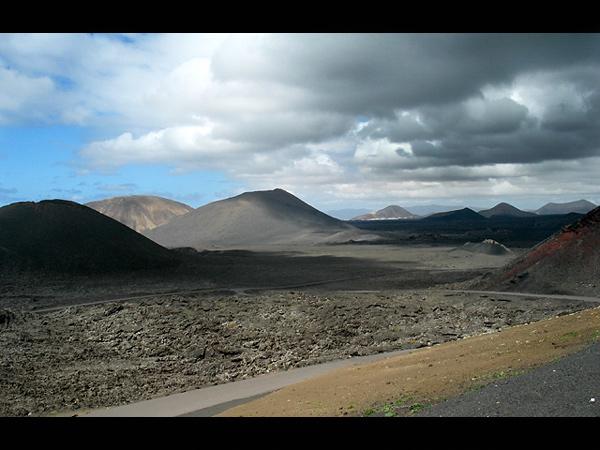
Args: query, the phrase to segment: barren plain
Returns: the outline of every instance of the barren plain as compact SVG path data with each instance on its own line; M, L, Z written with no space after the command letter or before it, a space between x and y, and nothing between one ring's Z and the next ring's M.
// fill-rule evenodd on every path
M361 416L381 409L393 399L409 397L422 404L441 398L459 395L487 378L537 367L589 345L599 328L593 302L545 297L519 297L508 294L463 292L469 281L505 264L521 251L515 248L507 255L487 255L469 252L452 245L351 245L291 246L204 251L193 255L194 263L177 269L107 276L5 276L0 282L0 346L3 350L0 371L0 416L84 416L86 412L322 362L401 349L418 349L406 358L431 358L425 366L437 369L434 377L415 373L378 381L388 370L362 370L362 383L340 404L330 400L327 376L306 384L277 392L223 415L250 416L288 415ZM506 335L506 358L491 358L471 364L469 358L489 354L483 337L493 337L496 353ZM552 318L553 338L532 340L530 325ZM407 402L405 408L396 407L395 415L412 414ZM575 314L592 314L583 319L554 321L571 317ZM582 294L595 295L595 287L582 287ZM514 349L513 342L537 342ZM291 389L300 396L295 403L289 399ZM437 357L446 350L445 363ZM406 371L415 365L402 363ZM284 411L284 404L297 406Z

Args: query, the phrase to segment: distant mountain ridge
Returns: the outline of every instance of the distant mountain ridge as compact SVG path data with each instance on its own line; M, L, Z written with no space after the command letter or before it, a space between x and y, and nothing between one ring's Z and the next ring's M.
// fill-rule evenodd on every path
M98 201L88 203L85 205L122 223L139 232L157 227L163 225L176 216L187 213L195 209L183 203L161 197L148 195L130 195L110 198Z
M431 204L427 205L415 205L406 208L414 214L424 217L429 215L461 209L469 206L461 205L445 205ZM471 210L477 211L483 208L470 207Z
M289 193L281 189L275 189L270 191L247 192L231 198L210 203L191 212L174 218L167 224L144 232L145 236L168 248L181 247L191 247L197 249L215 247L255 246L288 243L332 243L368 239L367 234L345 222L321 212Z
M586 200L579 200L577 201L562 203L549 203L534 211L528 211L522 210L506 202L502 202L491 208L457 207L437 205L423 205L410 207L407 209L397 205L391 205L380 210L355 215L350 219L343 217L347 220L360 220L422 218L460 211L466 209L476 212L486 218L495 217L533 217L536 215L557 215L573 213L586 214L597 206Z
M420 216L413 214L407 210L397 205L391 205L387 207L380 210L358 216L353 218L352 220L365 220L398 219L418 218Z
M490 218L496 216L502 216L525 217L532 217L536 215L535 213L527 212L521 210L507 203L502 202L490 209L486 210L479 211L478 213L486 218Z
M465 208L457 210L444 212L433 214L425 218L420 219L426 221L465 221L474 220L478 221L487 220L487 218L469 208Z
M534 212L541 215L556 214L567 214L573 212L582 214L586 214L592 210L596 208L596 205L586 200L582 199L582 200L564 203L548 203Z
M351 220L355 217L366 214L368 214L372 211L364 208L347 208L343 209L340 209L327 211L327 214L335 218L342 220Z

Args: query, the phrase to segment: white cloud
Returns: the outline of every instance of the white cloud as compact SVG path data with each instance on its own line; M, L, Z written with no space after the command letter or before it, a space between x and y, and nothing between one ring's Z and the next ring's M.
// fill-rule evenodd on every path
M408 158L412 157L412 146L406 144L390 142L388 138L375 139L367 138L358 142L354 155L354 159L357 166L374 169L386 169L392 167L396 167ZM410 150L406 150L408 147Z
M124 192L132 192L136 185L129 183L126 184L116 185L106 185L98 187L98 189L103 191Z
M210 160L227 159L232 158L236 152L235 145L222 141L209 138L212 125L207 124L203 125L172 127L146 133L138 137L134 137L131 132L126 132L113 139L93 142L85 146L78 155L86 161L84 165L95 168L114 167L125 165L150 163L159 164L171 164L176 165L186 161L193 164L196 159Z
M31 112L28 116L29 121L39 115L35 113L35 108L42 106L44 102L40 100L52 95L54 91L54 85L49 77L43 76L31 77L13 69L9 69L0 67L0 103L0 123L9 121L15 114L19 115L19 110L25 105L29 108Z
M527 183L541 192L547 179L539 169L552 166L565 176L563 189L582 184L569 162L582 159L598 168L600 111L600 71L597 59L600 42L597 35L564 35L312 34L165 34L161 35L7 34L0 36L0 120L24 123L35 120L55 124L91 125L95 139L84 146L74 160L85 169L116 168L125 165L165 164L175 173L215 169L250 187L291 186L326 195L357 197L366 192L408 197L524 193Z

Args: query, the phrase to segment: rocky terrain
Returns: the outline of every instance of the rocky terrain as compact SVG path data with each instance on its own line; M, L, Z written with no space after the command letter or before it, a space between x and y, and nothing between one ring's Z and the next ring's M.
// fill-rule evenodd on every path
M498 294L479 294L434 290L464 287L470 279L512 260L512 254L491 255L452 248L429 246L386 246L350 245L340 246L291 247L278 252L218 251L195 255L207 263L190 271L118 274L102 277L0 278L0 346L3 350L0 368L1 416L81 415L92 409L109 407L310 364L401 349L428 348L438 344L586 309L596 305L587 302L544 298L521 298Z
M468 251L486 254L493 255L498 255L510 253L510 249L503 245L491 239L487 239L481 242L468 242L463 245L462 249Z
M586 310L597 305L582 299L555 299L542 294L556 293L598 296L600 288L594 283L598 262L598 209L566 227L532 249L513 249L509 252L488 251L490 246L503 249L496 240L483 241L485 247L444 246L440 243L460 240L457 234L449 240L408 239L397 243L353 242L334 245L270 245L266 247L225 249L166 249L120 223L86 207L61 200L11 205L0 209L0 416L38 416L84 414L89 409L104 408L321 362L400 349L439 348L437 344L459 342L466 338ZM330 220L304 204L274 190L266 213L244 217L262 218L285 215L288 226L293 220L290 207L303 217L326 222ZM523 288L540 296L518 298L507 293ZM495 237L485 217L478 216L487 231ZM491 290L485 293L460 290L475 287ZM171 220L168 225L190 216L193 212ZM461 211L471 218L475 212ZM448 215L433 220L437 224ZM506 294L491 291L505 289Z
M481 334L378 358L373 362L353 364L349 360L344 367L296 382L263 396L216 412L218 417L530 417L599 417L600 411L595 400L598 396L598 367L600 308L596 307L546 320L513 326L489 333ZM91 414L110 414L110 410Z
M6 309L0 310L0 346L3 350L0 369L0 416L39 416L74 413L82 414L87 410L118 405L321 362L400 349L419 348L580 310L590 306L585 303L546 299L530 300L491 295L394 290L373 292L336 292L284 291L243 295L222 294L166 295L86 306L75 306L45 313Z

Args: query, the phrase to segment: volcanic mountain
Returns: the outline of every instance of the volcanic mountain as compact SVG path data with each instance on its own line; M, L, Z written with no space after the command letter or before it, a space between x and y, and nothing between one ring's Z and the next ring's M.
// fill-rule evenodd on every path
M237 196L205 205L189 213L174 218L167 224L144 232L145 236L166 247L190 247L198 249L213 247L241 247L289 243L329 243L370 238L364 232L342 221L327 215L310 206L291 194L281 189L268 191L247 192Z
M390 219L400 219L415 218L420 217L411 213L405 209L399 206L395 205L391 205L386 208L363 215L358 216L351 220L367 220Z
M549 203L538 209L536 213L541 215L556 214L566 214L574 212L577 213L586 214L592 210L596 207L593 203L583 199L577 201L565 203Z
M510 290L540 293L575 294L590 295L590 293L597 295L600 291L600 207L597 207L586 215L571 224L566 226L535 246L531 250L512 261L506 266L488 275L478 283L479 287L491 289Z
M114 197L89 203L85 205L120 222L139 232L157 227L163 225L176 216L192 211L194 208L185 204L161 197L146 195L131 195L127 196Z
M496 217L504 217L508 216L513 217L533 217L537 214L523 211L507 203L499 203L499 204L488 210L479 211L479 214L487 218Z
M436 213L426 217L420 220L429 221L461 222L474 221L481 221L486 220L486 218L469 208L463 208L463 209L451 211Z
M117 221L102 214L86 206L63 200L47 200L39 202L22 202L0 207L0 268L66 272L70 273L83 272L101 273L134 269L143 269L165 267L177 264L177 257L171 252Z

